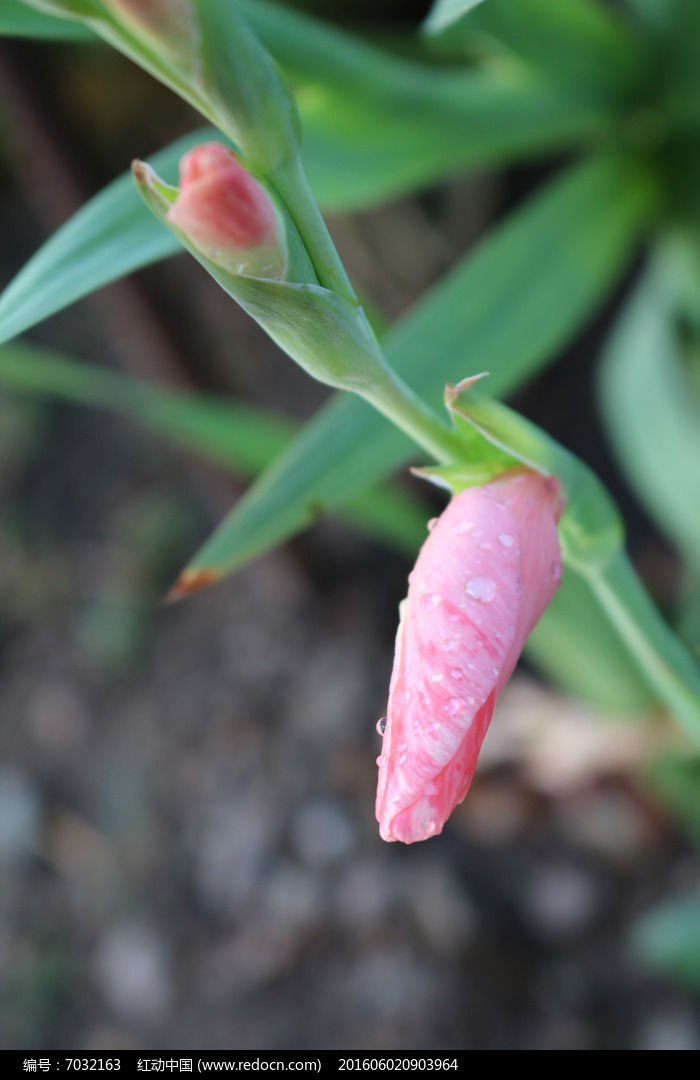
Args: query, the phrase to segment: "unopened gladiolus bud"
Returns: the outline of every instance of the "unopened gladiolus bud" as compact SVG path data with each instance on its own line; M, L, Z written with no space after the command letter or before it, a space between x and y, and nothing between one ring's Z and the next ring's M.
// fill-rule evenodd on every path
M515 667L526 638L551 601L562 574L557 524L564 502L558 480L529 470L509 473L482 487L472 487L455 496L429 532L410 577L408 595L402 606L379 769L376 811L382 838L410 843L440 833L449 815L467 793L495 703Z
M230 272L269 278L283 278L286 265L286 247L283 229L270 197L263 187L243 166L232 152L219 142L200 145L183 157L180 166L180 191L167 216L168 222L182 233L199 252L212 262Z

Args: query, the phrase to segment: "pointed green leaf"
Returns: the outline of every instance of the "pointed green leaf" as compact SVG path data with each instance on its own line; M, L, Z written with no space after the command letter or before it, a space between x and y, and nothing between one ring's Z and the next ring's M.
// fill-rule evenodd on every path
M0 349L0 384L16 391L114 411L236 473L248 476L257 474L281 454L295 433L295 424L265 411L231 401L183 391L174 391L35 348L14 343ZM419 500L396 488L384 487L363 492L342 508L342 516L369 534L410 555L414 553L425 537L425 523L431 512Z

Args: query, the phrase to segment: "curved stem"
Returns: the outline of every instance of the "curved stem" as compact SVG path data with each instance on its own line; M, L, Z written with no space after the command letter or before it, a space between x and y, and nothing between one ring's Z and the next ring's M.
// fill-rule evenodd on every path
M358 304L356 295L329 233L319 207L308 183L300 158L297 156L269 178L284 202L298 230L313 264L319 283L354 304Z
M620 551L602 570L583 567L576 567L584 576L621 637L664 703L683 725L689 736L696 745L700 746L700 670L682 644L665 623L649 598L625 553Z

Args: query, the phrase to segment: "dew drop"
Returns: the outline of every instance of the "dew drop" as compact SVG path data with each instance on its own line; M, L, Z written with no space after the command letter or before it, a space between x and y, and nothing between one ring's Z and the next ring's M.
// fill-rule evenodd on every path
M469 696L467 700L468 704L468 705L473 706L476 704L475 698L473 696Z
M494 677L498 676L499 672L499 668L495 666L492 666L491 670Z
M460 520L453 525L451 531L455 534L464 534L470 531L473 527L473 522L466 520Z
M441 595L438 593L432 593L421 596L420 605L424 612L429 612L435 609L441 603Z
M429 532L432 532L438 521L438 518L434 517L427 522L427 528Z
M443 706L444 711L448 716L455 717L462 711L462 704L460 700L456 698L450 698Z
M408 747L408 742L404 741L399 744L397 748L399 753L406 751Z
M442 673L437 673L430 676L430 681L437 683L442 682L444 677Z
M379 735L383 736L386 729L387 718L383 717L378 720L376 725L376 729Z
M387 757L383 754L382 754L378 756L376 760L376 764L381 767L385 762Z
M406 761L407 759L407 755L408 754L405 753L401 754L398 760L399 765L403 765Z
M426 835L430 836L435 833L436 827L436 822L432 819L427 826L426 831Z
M453 679L460 682L464 677L463 672L459 668L455 668L451 670L450 674Z
M554 561L551 566L551 572L554 580L558 582L561 578L562 574L562 564L558 561Z
M505 533L501 533L498 538L501 545L505 547L509 547L513 546L514 542L514 538L511 534Z
M485 541L479 544L479 548L482 550L488 550L491 548L491 544L489 542Z
M442 647L442 651L446 652L450 652L454 650L459 643L459 638L455 637L449 638L443 640Z
M482 603L490 603L494 598L496 594L496 586L495 582L491 577L479 576L470 579L467 583L465 590L470 597Z

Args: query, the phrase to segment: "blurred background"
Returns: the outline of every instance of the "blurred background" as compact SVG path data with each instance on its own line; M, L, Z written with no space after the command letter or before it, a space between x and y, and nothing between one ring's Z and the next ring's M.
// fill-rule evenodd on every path
M113 415L13 393L0 388L0 1046L32 1050L181 1049L403 1051L443 1052L460 1049L700 1049L700 1006L688 986L652 973L629 946L630 931L640 915L700 884L700 864L690 839L639 778L663 737L647 718L602 715L548 687L523 663L498 708L472 790L439 839L409 848L381 843L374 818L376 720L385 710L397 615L411 561L331 519L202 595L167 608L159 600L245 484ZM0 50L0 271L4 285L52 232L129 163L198 125L185 105L107 48L5 41ZM313 414L326 393L289 362L192 261L181 256L110 287L36 328L30 340L98 365L169 384L228 394L300 421ZM400 315L495 221L520 202L559 161L470 176L361 214L330 218L332 234L356 284L388 319ZM594 407L590 362L638 270L633 269L613 300L556 364L513 402L602 474L625 514L632 555L656 600L668 609L679 590L679 560L635 501L610 458ZM357 4L358 29L390 39L426 5Z

